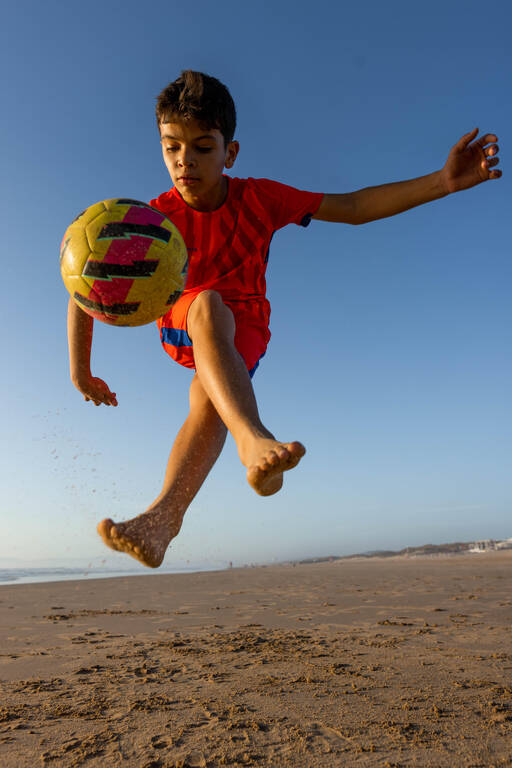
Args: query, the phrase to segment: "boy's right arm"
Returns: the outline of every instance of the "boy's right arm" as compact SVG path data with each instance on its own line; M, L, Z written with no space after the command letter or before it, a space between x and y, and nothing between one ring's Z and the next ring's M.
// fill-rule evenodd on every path
M116 394L111 392L104 380L91 376L90 360L94 319L82 310L70 296L68 307L68 339L70 362L70 374L72 382L83 395L86 401L92 400L95 405L105 404L117 406Z
M474 130L464 135L452 148L442 169L433 173L412 179L361 189L351 193L337 194L326 194L313 218L327 221L354 224L361 224L395 215L419 205L444 197L449 194L469 188L488 180L501 178L502 172L494 168L499 161L497 154L499 149L496 143L498 137L494 134L484 134L477 140L478 128Z

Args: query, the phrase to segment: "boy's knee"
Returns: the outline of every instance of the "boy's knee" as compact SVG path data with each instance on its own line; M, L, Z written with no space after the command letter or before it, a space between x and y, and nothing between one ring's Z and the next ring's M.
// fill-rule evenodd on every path
M234 319L231 310L225 305L221 296L216 290L206 289L199 294L194 300L190 307L187 320L187 331L193 340L194 333L201 328L206 329L220 326L234 332Z

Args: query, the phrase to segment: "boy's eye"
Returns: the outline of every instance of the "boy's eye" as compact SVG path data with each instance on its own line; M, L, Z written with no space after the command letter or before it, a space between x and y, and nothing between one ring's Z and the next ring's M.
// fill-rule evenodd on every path
M196 146L196 151L200 153L208 153L212 151L214 149L211 147L206 147L198 146L197 148ZM165 147L166 152L171 152L173 153L179 151L180 147L176 145L172 145Z

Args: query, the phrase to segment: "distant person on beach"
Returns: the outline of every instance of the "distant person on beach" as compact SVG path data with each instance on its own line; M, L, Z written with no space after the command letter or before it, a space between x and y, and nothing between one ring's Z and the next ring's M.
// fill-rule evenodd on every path
M451 149L443 169L415 179L338 194L304 192L271 180L230 178L222 172L233 167L240 147L235 139L236 109L228 89L216 79L198 72L185 71L158 96L156 114L164 160L174 186L150 203L171 219L182 233L189 253L189 271L184 293L157 325L164 350L180 364L196 371L190 385L190 411L172 447L161 493L142 515L118 524L108 518L99 523L98 531L108 547L131 555L148 567L159 567L171 540L178 534L185 513L218 458L229 430L235 441L249 484L259 495L268 496L281 490L284 472L296 467L306 450L299 441L279 441L261 422L251 380L270 339L269 325L270 307L266 297L265 272L272 233L290 223L307 226L311 219L349 224L361 224L390 216L499 176L497 136L489 133L478 137L478 128L464 135ZM94 318L83 312L71 298L67 315L71 380L88 402L117 406L116 395L103 380L91 375L90 360ZM159 393L165 392L165 384L158 382Z

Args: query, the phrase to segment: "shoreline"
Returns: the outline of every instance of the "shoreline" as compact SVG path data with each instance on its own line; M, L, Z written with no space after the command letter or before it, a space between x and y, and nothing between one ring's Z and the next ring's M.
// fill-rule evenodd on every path
M171 575L209 572L228 569L227 565L223 568L216 565L200 567L155 570L134 564L133 569L126 567L126 569L97 569L56 567L52 568L37 567L31 568L0 568L0 587L25 585L41 583L53 583L69 581L89 581L97 579L112 579L128 577L153 575L157 573L161 575ZM2 575L10 571L13 575L17 573L29 575L22 575L7 579L2 578ZM51 578L44 578L45 574Z
M471 550L453 552L449 551L429 552L398 552L393 554L367 553L336 556L324 556L273 563L254 563L237 566L224 565L194 566L187 568L148 569L134 563L133 568L129 567L131 558L123 558L127 564L126 568L98 569L83 567L60 566L50 567L40 566L30 567L0 566L0 587L41 583L55 583L65 581L90 581L96 579L113 579L137 576L160 575L183 575L206 572L210 573L261 568L306 566L326 563L345 562L392 561L406 559L432 559L461 557L465 558L476 555L483 556L497 556L508 552L512 554L512 548L499 548L501 549ZM27 575L3 580L2 573L23 573L32 572ZM43 579L44 571L55 578Z

